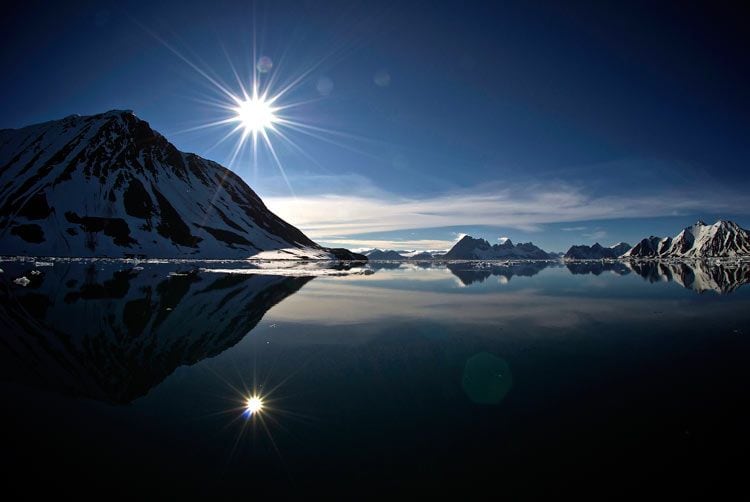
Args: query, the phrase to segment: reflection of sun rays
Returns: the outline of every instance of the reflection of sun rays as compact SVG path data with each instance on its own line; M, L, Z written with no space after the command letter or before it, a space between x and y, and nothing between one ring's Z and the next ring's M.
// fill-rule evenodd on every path
M252 51L248 58L250 71L242 71L233 61L225 45L219 44L231 72L232 85L228 85L217 72L188 50L179 50L160 36L136 21L145 31L187 65L202 78L210 93L194 100L210 107L218 115L204 123L172 133L177 134L215 129L227 129L216 142L208 146L207 151L211 151L233 138L236 142L229 151L227 163L231 169L244 160L249 149L253 175L257 175L260 155L270 160L293 196L294 191L283 161L280 145L321 167L297 141L303 137L313 138L365 156L372 156L363 149L357 148L351 142L374 143L366 138L324 127L304 111L305 107L325 99L324 95L311 97L294 97L323 66L355 48L356 40L341 40L322 57L304 64L297 64L293 72L288 72L290 47L282 49L278 62L259 54L253 14L251 33Z
M228 452L227 460L231 461L239 451L247 445L247 440L251 440L251 444L255 444L258 439L258 433L262 434L279 459L283 461L282 453L273 434L280 431L289 434L289 429L283 424L289 421L312 423L318 421L315 417L288 409L290 396L284 393L284 385L299 373L308 364L304 363L283 378L273 378L273 363L262 377L258 375L256 359L252 368L251 382L246 381L244 375L248 372L235 366L236 377L231 380L208 365L204 366L225 385L229 393L222 399L228 403L225 408L202 416L206 418L224 416L228 418L223 430L237 429Z

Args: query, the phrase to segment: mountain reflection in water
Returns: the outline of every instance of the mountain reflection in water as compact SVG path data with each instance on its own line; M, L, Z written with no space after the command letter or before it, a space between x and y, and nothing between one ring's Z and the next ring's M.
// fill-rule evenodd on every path
M128 403L145 394L180 366L189 365L218 354L235 345L256 326L270 308L296 292L313 278L307 277L202 272L187 264L163 263L136 267L119 262L57 263L53 266L35 267L33 262L6 262L3 266L0 312L0 326L3 331L2 360L6 377L71 394L114 403ZM669 281L698 292L730 293L750 281L750 265L739 266L649 262L575 262L564 265L573 275L609 273L622 276L634 272L651 283ZM479 284L493 275L504 285L515 276L529 278L548 267L560 267L548 262L426 264L371 263L367 266L378 274L414 269L451 272L464 287ZM30 282L24 287L11 281L25 276ZM479 307L475 301L466 311ZM366 306L358 305L357 310L366 310ZM500 308L494 314L503 315Z
M711 291L719 293L729 293L750 282L750 263L728 264L709 264L701 262L672 262L645 261L628 263L631 269L650 282L666 281L677 283L684 287L698 292Z
M566 266L572 274L588 274L599 275L605 272L609 272L619 275L625 275L634 272L650 282L674 282L686 288L697 292L712 291L718 293L730 293L750 281L750 263L744 262L731 264L723 263L711 264L699 261L689 262L632 261L582 261L578 262L567 262Z
M529 261L527 262L504 263L484 262L459 262L447 263L446 267L466 286L476 283L481 283L491 276L495 276L499 278L501 282L508 282L513 276L532 277L551 264L546 261Z
M159 383L179 366L192 364L220 353L236 344L258 323L268 309L301 288L312 278L261 275L201 273L188 265L154 264L136 268L115 263L69 263L35 268L33 263L5 263L3 277L27 277L30 282L25 288L5 281L0 292L0 326L4 332L2 349L4 362L14 362L13 367L32 382L68 393L115 403L129 403Z

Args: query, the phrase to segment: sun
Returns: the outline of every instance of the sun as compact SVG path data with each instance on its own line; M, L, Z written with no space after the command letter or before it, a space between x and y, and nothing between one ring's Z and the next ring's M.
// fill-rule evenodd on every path
M255 96L239 102L235 109L236 115L236 119L244 129L246 134L251 133L253 134L264 133L266 129L273 129L274 124L279 120L275 113L278 110L272 106L270 102L262 97Z
M263 408L263 400L258 396L251 396L246 400L245 405L245 409L247 413L251 415L260 412Z

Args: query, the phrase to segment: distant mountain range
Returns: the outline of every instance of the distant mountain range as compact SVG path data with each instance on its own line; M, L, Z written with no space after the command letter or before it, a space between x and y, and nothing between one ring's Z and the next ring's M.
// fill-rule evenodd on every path
M564 254L563 259L576 259L580 260L599 259L616 258L628 251L631 247L631 245L623 242L617 244L610 247L604 247L597 243L591 246L583 245L574 245Z
M374 249L363 254L369 259L367 260L382 261L395 261L406 260L406 257L393 250L386 250Z
M408 252L402 251L373 249L362 253L371 261L400 261L404 260L421 261L419 260L426 261L443 258L444 254L442 253L432 253L427 251L417 252Z
M193 154L182 152L130 111L115 110L93 116L74 116L17 129L0 129L0 255L107 257L211 258L316 259L365 259L346 250L325 248L312 241L299 230L272 213L242 179L229 169Z
M442 258L449 260L483 260L516 259L541 260L550 259L551 255L531 243L522 243L514 245L510 239L506 239L501 243L492 245L486 240L479 238L478 239L467 235L457 242Z
M565 260L591 260L621 258L628 259L638 258L655 259L684 258L717 258L750 257L750 233L735 223L730 221L720 220L710 226L700 221L691 226L686 228L675 237L660 237L652 236L644 239L632 247L626 243L622 243L606 248L597 243L592 246L582 245L574 245L564 255Z
M617 259L717 258L750 257L750 232L731 221L720 220L710 226L701 221L685 229L676 236L663 238L654 236L644 239L634 246L622 241L607 248L598 243L591 245L573 245L564 253L546 252L530 242L515 244L509 239L505 239L500 243L492 245L486 240L465 235L445 254L431 253L427 252L407 255L392 250L384 251L376 249L365 253L369 259L385 261L418 260L552 260L561 258L567 261Z
M410 260L414 260L416 261L423 260L427 260L440 259L444 258L445 253L430 252L425 251L421 252L415 253L406 257Z
M562 259L566 261L630 259L705 258L750 257L750 232L733 222L721 220L710 226L700 221L684 230L674 237L651 237L644 239L634 246L622 241L607 248L598 243L591 245L573 245L564 253L546 252L530 242L515 244L508 238L499 243L492 245L486 240L465 235L447 253L409 253L375 249L365 253L370 260L378 261L429 260L549 260Z

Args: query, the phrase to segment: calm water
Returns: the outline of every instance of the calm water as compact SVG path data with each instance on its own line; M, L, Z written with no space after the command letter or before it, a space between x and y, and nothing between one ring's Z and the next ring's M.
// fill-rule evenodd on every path
M749 268L651 264L526 264L483 266L464 264L425 266L374 264L345 276L303 277L198 271L196 264L56 263L51 267L16 261L0 263L0 368L3 403L3 452L9 482L31 472L43 489L53 481L60 491L211 496L343 493L359 495L412 485L426 492L450 486L468 490L490 487L495 497L548 494L585 489L604 499L649 485L669 495L738 486L747 469L750 336ZM265 408L258 414L247 415L243 402L253 392L263 396ZM12 282L23 275L30 281L25 287Z

